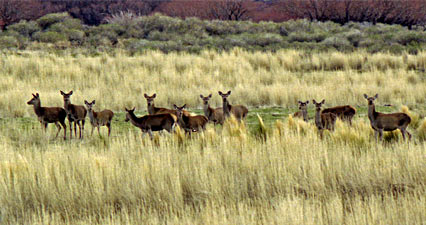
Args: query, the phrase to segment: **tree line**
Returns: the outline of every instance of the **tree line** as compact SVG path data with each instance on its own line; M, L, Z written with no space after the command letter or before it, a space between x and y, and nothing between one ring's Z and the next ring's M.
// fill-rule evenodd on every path
M33 20L50 13L65 12L89 25L98 25L104 23L113 15L123 12L132 13L139 16L148 15L158 12L168 16L184 18L193 17L210 20L229 20L238 21L242 20L282 22L291 19L307 19L313 21L331 21L341 24L351 22L365 22L391 24L399 24L410 28L417 27L426 28L426 0L420 0L293 0L213 0L209 1L193 0L0 0L0 24L5 28L9 25L24 20Z

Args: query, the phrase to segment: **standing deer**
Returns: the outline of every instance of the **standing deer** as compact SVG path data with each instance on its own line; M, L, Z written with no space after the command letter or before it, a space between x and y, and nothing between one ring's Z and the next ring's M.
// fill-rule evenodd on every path
M313 102L314 106L315 104L316 109L315 120L315 124L320 132L321 139L323 136L323 130L326 129L331 130L329 131L334 131L334 128L337 117L334 113L330 113L330 112L325 113L321 112L322 103L323 105L325 102L324 98L320 103L317 103L314 99Z
M173 131L177 121L176 115L167 113L166 114L146 115L142 117L137 117L134 113L135 108L129 110L129 109L125 108L126 112L126 116L125 120L126 122L130 121L133 125L141 129L142 133L149 133L151 139L153 139L153 136L152 131L159 131L166 130L171 133Z
M232 114L236 119L240 120L245 119L248 113L248 109L244 106L242 105L230 105L227 99L231 93L231 91L229 91L225 94L220 91L218 91L219 95L222 97L223 103L223 113L225 118L227 118Z
M66 112L63 108L59 107L41 107L41 103L40 98L38 93L34 94L36 95L32 94L33 98L26 103L29 105L33 105L34 107L34 111L37 116L39 121L44 129L45 133L46 132L48 125L48 123L55 123L55 124L58 129L55 137L56 139L61 129L61 126L57 123L59 122L62 126L64 130L64 140L66 140L66 123L65 125Z
M76 124L78 125L79 129L79 138L81 139L84 134L85 116L86 118L87 111L84 106L80 105L75 105L71 104L71 102L70 98L73 93L73 91L68 92L70 93L64 93L65 92L61 91L60 92L63 97L64 101L64 108L67 113L70 129L70 138L72 138L72 122L74 122L74 133L76 137ZM82 124L79 124L81 120Z
M215 109L210 107L209 101L212 96L212 94L208 95L210 96L205 97L202 95L200 95L200 97L203 101L203 108L205 116L209 119L208 120L213 122L215 124L213 125L220 124L222 125L224 121L223 108L217 108Z
M300 111L294 113L293 116L295 117L304 118L302 119L306 122L308 122L308 118L307 105L309 104L309 100L305 102L299 101L298 100L299 108Z
M352 125L352 119L356 113L356 109L353 107L349 105L344 105L346 106L338 106L330 108L325 108L327 109L322 110L322 113L333 113L339 117L342 121L346 121L349 122L350 125Z
M148 96L145 92L144 97L146 98L147 102L148 114L151 115L160 114L164 114L168 113L173 114L176 116L177 116L177 111L175 110L165 108L155 107L154 102L155 97L156 99L156 94L155 92L152 96ZM184 111L184 114L188 116L190 115L190 113L186 111Z
M186 106L186 104L181 107L176 106L175 104L174 107L177 111L177 117L179 126L183 128L184 129L186 133L197 132L201 130L205 130L206 125L208 121L208 117L201 115L191 116L187 116L183 114L183 111Z
M375 138L377 143L377 135L379 135L381 141L383 135L383 131L392 131L398 129L401 131L404 141L405 139L405 134L409 135L409 139L411 139L411 134L406 130L411 121L411 119L407 114L403 113L394 113L388 114L377 112L376 113L374 101L378 98L378 93L373 97L369 97L364 93L365 100L366 98L368 102L368 116L370 123L372 127L375 132Z
M92 109L95 104L95 100L94 100L90 103L85 100L84 102L86 106L88 111L88 115L92 126L91 135L92 137L94 129L96 126L98 131L99 137L100 135L100 127L105 125L108 129L108 136L110 136L111 128L111 124L114 113L110 110L106 109L102 111L98 112L96 112Z

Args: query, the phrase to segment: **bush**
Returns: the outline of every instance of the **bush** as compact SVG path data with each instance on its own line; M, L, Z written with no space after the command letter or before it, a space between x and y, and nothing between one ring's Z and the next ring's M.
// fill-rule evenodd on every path
M401 32L397 34L394 38L395 41L402 45L417 44L426 42L426 32L419 32L409 31L411 32L404 31L406 32Z
M289 36L289 42L320 42L326 39L327 35L326 33L312 33L298 32L294 32L296 33L291 33Z
M56 23L62 22L66 20L66 19L70 19L70 16L67 14L69 13L55 13L51 14L48 14L36 20L36 21L38 24L42 29L46 29L50 26Z
M70 42L78 44L82 44L84 42L85 38L85 33L82 31L74 29L72 29L67 31L68 39Z
M353 47L350 42L346 39L342 37L330 37L321 42L321 44L325 45L327 47L332 47L338 50L342 51L346 51L353 50Z
M33 35L34 40L41 42L50 43L55 43L61 41L65 41L69 38L64 34L52 31L48 31L46 32L38 32Z
M7 27L8 31L12 31L16 32L25 37L30 37L34 34L33 33L40 31L41 29L38 24L34 21L30 21L28 22L24 20L23 20L18 23L14 24L13 24Z
M18 41L15 37L11 36L4 36L0 37L0 48L5 49L13 48L17 48L19 45Z

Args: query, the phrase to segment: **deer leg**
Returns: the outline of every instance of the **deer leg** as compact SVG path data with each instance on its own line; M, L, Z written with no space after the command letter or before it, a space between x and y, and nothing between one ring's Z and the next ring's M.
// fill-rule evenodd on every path
M59 133L61 129L61 126L57 123L59 122L55 122L56 127L58 128L57 131L55 138L56 139L57 138Z
M66 127L67 129L65 122L66 121L60 121L61 124L64 130L64 140L66 140Z
M112 124L108 123L106 125L108 129L108 138L110 135L111 129L111 125Z
M84 129L85 123L85 119L83 119L82 122L82 127L81 125L82 133L83 138L84 136Z
M153 134L151 129L148 129L148 132L151 140L153 140Z
M47 132L48 123L44 123L41 125L45 128L43 129L46 134Z
M100 126L97 126L98 134L100 136L101 136L100 133Z
M380 141L384 140L383 139L383 131L384 130L380 129L378 130L379 134Z
M79 122L75 121L74 122L74 134L76 138L77 136L77 123Z
M70 135L70 139L72 139L72 131L73 133L72 128L72 123L73 122L69 121Z
M374 130L375 134L375 138L377 144L378 141L378 130Z
M95 127L96 126L92 125L91 134L92 137L93 135L93 134Z

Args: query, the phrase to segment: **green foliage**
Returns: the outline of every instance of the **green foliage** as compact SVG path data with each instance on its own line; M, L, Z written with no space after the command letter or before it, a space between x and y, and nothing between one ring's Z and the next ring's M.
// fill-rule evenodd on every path
M16 32L25 37L31 37L33 33L40 31L41 29L38 24L34 21L27 21L23 20L18 23L8 26L8 31L12 31Z
M11 36L1 36L0 39L0 48L4 49L13 48L17 48L18 46L18 41L15 37Z
M48 14L36 20L36 21L42 29L46 29L50 26L56 23L62 22L68 19L70 19L70 16L67 14L69 13L55 13L51 14Z
M33 39L40 42L51 43L55 43L61 41L66 41L68 38L65 34L56 32L54 31L48 31L46 32L38 32L33 35Z

